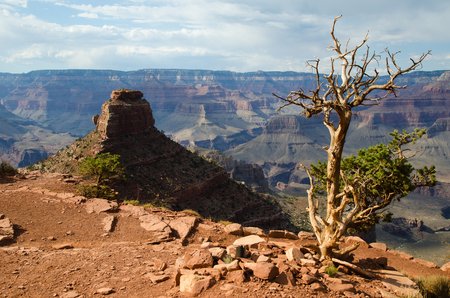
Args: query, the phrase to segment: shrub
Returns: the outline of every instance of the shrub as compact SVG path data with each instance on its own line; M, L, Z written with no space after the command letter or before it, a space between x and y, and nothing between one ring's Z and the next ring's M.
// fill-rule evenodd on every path
M336 275L338 272L338 268L337 268L333 265L331 265L325 268L325 273L332 277Z
M230 263L234 260L233 257L228 254L226 254L222 259L222 260L225 264L229 264Z
M87 198L102 198L111 200L116 198L117 194L115 191L108 186L104 185L94 185L91 184L87 185L82 185L78 186L78 193L83 196Z
M131 200L124 200L123 204L124 203L130 205L136 206L140 205L140 202L139 201L134 199L129 199Z
M15 168L5 161L1 161L0 164L0 177L3 177L14 176L17 172Z
M186 209L181 212L188 214L189 215L197 216L198 217L202 217L197 211L190 209Z
M445 276L427 276L429 277L424 277L417 280L417 284L421 293L424 298L437 298L450 297L450 279Z

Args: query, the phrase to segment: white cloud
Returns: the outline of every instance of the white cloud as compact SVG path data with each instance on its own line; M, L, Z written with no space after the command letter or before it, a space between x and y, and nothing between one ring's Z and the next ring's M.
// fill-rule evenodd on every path
M447 31L450 26L450 2L435 0L423 1L409 0L366 2L363 6L359 0L332 1L328 0L287 0L276 2L269 0L250 1L240 0L155 0L151 1L139 0L116 1L117 4L99 5L94 2L67 0L38 0L47 10L34 11L26 1L0 1L0 38L2 45L0 52L0 69L8 71L30 71L30 66L48 68L87 67L117 69L135 69L155 66L162 67L229 69L238 70L305 70L305 60L331 55L327 48L330 43L329 32L333 17L342 12L345 16L338 22L337 34L344 43L350 37L352 42L358 42L369 31L369 45L379 52L387 46L395 50L402 50L406 59L432 48L436 58L430 59L428 68L450 68L450 63L447 58L450 42Z
M97 13L89 12L85 12L77 14L78 17L86 18L91 19L98 19L99 17Z

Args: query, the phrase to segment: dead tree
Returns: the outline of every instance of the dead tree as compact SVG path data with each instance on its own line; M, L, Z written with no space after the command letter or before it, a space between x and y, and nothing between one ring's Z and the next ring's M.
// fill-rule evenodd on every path
M273 94L284 101L283 107L290 105L299 106L307 118L321 114L323 118L323 123L329 131L330 139L329 145L326 149L327 156L326 179L326 212L323 217L319 214L317 198L315 194L315 181L308 168L305 169L310 179L310 188L308 192L308 211L311 224L319 243L322 259L330 259L340 240L357 214L363 211L359 198L358 189L347 183L341 172L341 162L345 141L352 117L353 109L362 105L376 104L381 100L392 94L396 97L396 90L407 87L395 84L396 79L403 74L410 72L420 67L425 58L430 55L430 51L411 61L410 65L405 68L401 68L396 59L398 52L393 53L386 49L385 65L387 74L387 80L380 79L380 73L373 66L380 62L380 56L371 51L367 45L368 35L357 45L349 49L348 44L343 46L335 34L335 27L340 16L335 18L330 32L333 44L331 48L335 55L331 59L330 63L331 71L326 75L321 75L319 70L320 60L316 59L308 62L315 74L316 84L315 90L307 92L303 90L292 91L285 97ZM331 114L335 114L338 116L333 118ZM341 188L340 182L344 183Z

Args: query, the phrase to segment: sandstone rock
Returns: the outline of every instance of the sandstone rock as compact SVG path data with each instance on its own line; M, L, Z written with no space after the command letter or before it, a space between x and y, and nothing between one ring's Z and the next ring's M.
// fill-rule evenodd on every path
M233 260L233 261L227 264L218 264L214 266L215 269L222 270L226 270L227 272L236 271L234 270L239 270L241 269L239 265L239 260Z
M256 235L264 237L265 235L266 237L264 230L260 228L256 227L243 227L243 230L244 236L252 235Z
M439 266L438 266L434 263L430 261L428 261L421 259L416 259L418 258L414 259L413 258L413 262L417 263L428 268L439 268Z
M181 240L184 245L186 239L195 227L196 224L198 220L198 218L193 216L187 216L185 217L180 217L173 220L170 220L168 224L171 229L176 232L177 235Z
M85 206L87 213L97 213L113 211L117 209L118 208L118 204L116 202L110 201L103 199L93 198L95 199L89 199L85 204Z
M354 286L352 284L344 283L331 283L327 285L330 290L337 292L354 292L355 290Z
M233 244L235 246L249 246L251 247L258 244L259 243L266 242L264 239L259 236L255 235L249 235L235 240Z
M157 284L167 280L170 278L168 275L163 274L157 275L159 274L150 273L146 273L144 277L149 278L153 284Z
M305 239L311 240L315 240L316 238L315 234L311 232L301 231L297 234L297 235L299 239L302 239L307 240Z
M227 281L237 285L242 285L245 281L246 280L244 272L241 270L232 270L234 271L229 271L226 276Z
M14 226L9 219L2 214L0 214L0 245L3 243L5 243L14 239Z
M296 234L289 231L283 230L270 230L268 234L269 237L274 238L284 238L293 240L297 240L298 238L298 236Z
M296 280L292 272L290 271L283 271L285 272L281 272L275 279L274 282L283 285L295 286L296 284Z
M66 292L60 295L61 298L80 298L84 296L75 291L69 291L67 292Z
M104 288L100 288L95 291L96 294L107 295L114 293L116 291L112 288L108 287L102 287Z
M160 271L164 271L167 267L167 263L162 260L161 260L157 258L153 258L153 265L156 270Z
M141 227L148 231L157 232L171 233L172 231L170 227L167 223L163 221L161 217L153 214L149 214L139 217Z
M306 266L310 266L312 267L316 265L316 261L315 261L311 259L309 259L301 258L300 261L301 265Z
M261 255L257 257L256 262L258 263L265 262L269 262L271 259L269 257L262 255Z
M449 272L450 274L450 262L449 262L445 263L445 264L441 266L441 270L445 272Z
M279 273L279 271L277 267L272 263L244 263L243 265L245 269L249 269L253 271L253 275L259 278L267 280L271 280L275 278Z
M117 219L116 216L111 215L107 215L102 221L103 227L103 231L108 233L113 231L114 230Z
M241 236L245 233L243 233L243 228L241 224L236 223L233 223L229 224L224 227L224 231L228 234L234 235Z
M148 212L143 208L144 207L125 204L126 205L120 205L120 208L119 206L120 211L126 213L124 214L130 215L136 217L140 217L148 214Z
M201 268L212 267L213 265L213 258L211 254L208 250L204 249L198 249L200 250L195 250L191 252L187 252L184 257L184 267L187 268L192 269Z
M226 254L226 250L224 248L218 247L213 247L208 249L212 256L217 259L222 259Z
M317 278L309 274L303 274L301 279L303 283L308 285L318 281Z
M288 261L294 261L298 263L300 263L302 258L304 258L304 254L301 252L299 248L294 247L292 248L288 248L290 249L286 250L286 256Z
M61 250L64 249L71 249L75 247L71 244L69 243L65 243L63 244L53 245L52 247L55 249Z
M193 296L197 296L204 291L209 288L214 284L214 279L210 276L201 276L194 274L185 274L187 275L182 275L180 278L180 292L186 294Z
M387 251L388 249L387 245L384 243L378 242L374 242L369 244L370 247L384 251Z
M314 282L316 283L312 283L310 286L310 288L314 291L323 291L326 289L318 282Z

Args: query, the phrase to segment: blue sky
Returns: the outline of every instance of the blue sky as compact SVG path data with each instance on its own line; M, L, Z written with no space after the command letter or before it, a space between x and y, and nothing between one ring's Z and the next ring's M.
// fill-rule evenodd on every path
M350 44L358 42L369 31L369 44L373 50L380 53L387 47L393 51L401 51L399 61L405 65L410 57L415 57L428 50L432 50L432 54L424 64L423 70L450 69L450 0L379 0L375 1L353 0L238 0L234 1L204 0L169 0L85 1L63 0L0 0L0 72L26 72L39 69L56 69L79 68L129 70L148 68L178 68L247 71L265 70L298 71L307 71L305 61L319 57L324 62L332 54L327 47L331 44L329 31L334 16L343 15L336 28L337 35L345 43L350 37Z

